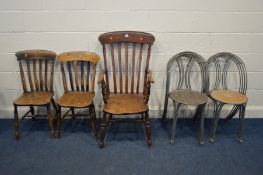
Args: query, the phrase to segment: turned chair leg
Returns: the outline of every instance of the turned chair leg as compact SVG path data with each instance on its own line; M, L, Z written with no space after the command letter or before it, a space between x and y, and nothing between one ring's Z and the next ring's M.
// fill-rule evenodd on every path
M102 148L104 147L104 141L106 130L107 125L108 123L107 119L107 115L104 111L103 114L103 118L101 124L100 132L99 136L100 134L99 141L99 147Z
M74 108L69 108L71 109L72 117L73 120L76 118Z
M50 104L48 104L47 107L48 116L49 124L51 132L51 138L54 138L55 133L54 132L53 117L52 112L51 114Z
M239 114L239 125L238 129L237 138L240 143L243 143L243 136L244 124L244 120L245 114L246 104L244 104L240 107Z
M16 140L19 140L20 136L19 135L19 123L18 112L17 107L18 106L14 105L14 122L15 132L15 136Z
M214 110L213 119L213 123L212 130L211 130L209 138L210 142L212 142L212 144L215 140L216 129L217 129L219 118L221 110L224 104L223 103L215 102L214 103Z
M32 116L32 120L36 121L36 118L34 108L33 106L30 106L30 112Z
M199 140L199 144L204 144L204 114L205 104L201 105L200 105L199 109L200 107L200 120L199 118L200 122L200 133Z
M151 130L149 116L148 111L146 111L145 114L145 118L144 122L147 138L147 144L150 146L152 146L152 131Z
M57 136L59 140L61 138L61 134L62 120L61 108L59 105L57 108Z
M93 104L89 107L89 111L91 119L91 126L94 138L97 140L96 125L96 116L94 104Z
M179 108L181 105L181 104L180 102L177 106L175 101L174 100L174 114L173 123L171 135L170 143L173 143L171 144L175 143L175 139L176 129L177 117L179 109Z

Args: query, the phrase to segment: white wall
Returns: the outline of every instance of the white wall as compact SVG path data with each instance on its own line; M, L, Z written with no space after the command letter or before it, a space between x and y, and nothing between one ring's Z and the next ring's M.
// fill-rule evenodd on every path
M97 39L98 35L104 32L118 30L137 30L149 32L155 35L156 39L153 49L153 54L151 62L151 68L154 72L156 83L153 87L150 103L151 110L157 110L162 109L164 98L164 93L165 81L161 80L164 76L165 66L172 55L182 51L190 50L201 54L206 58L217 52L226 51L233 52L242 58L247 66L248 74L248 95L249 99L247 116L252 117L262 117L263 107L263 57L263 0L186 0L182 1L176 0L129 0L131 1L119 0L112 1L106 0L9 0L0 0L0 111L12 111L12 103L17 96L21 93L21 86L17 63L14 54L17 51L27 49L45 49L59 52L75 50L86 50L96 52L101 55L101 47ZM61 94L61 86L57 85L55 91L57 95ZM101 100L98 96L97 103Z

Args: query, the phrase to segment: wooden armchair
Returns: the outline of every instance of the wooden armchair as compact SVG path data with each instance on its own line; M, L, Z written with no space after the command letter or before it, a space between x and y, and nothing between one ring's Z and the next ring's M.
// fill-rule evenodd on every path
M77 52L66 52L58 55L57 60L59 61L61 68L63 85L64 89L64 93L57 102L58 106L58 138L61 138L61 133L62 119L67 116L70 111L71 111L73 119L74 119L76 115L73 108L89 108L89 114L77 114L80 115L89 115L91 118L91 125L93 134L96 139L96 115L94 106L93 101L94 95L95 97L94 87L96 72L96 66L99 60L99 56L97 54L83 51L79 51ZM70 109L61 117L61 107L66 108ZM69 78L70 86L71 90L69 90L66 76ZM64 64L67 66L67 71L65 71ZM65 75L68 74L68 76Z
M49 123L52 138L54 137L53 116L51 112L50 105L52 103L55 110L56 110L56 106L55 102L53 98L53 84L54 64L54 60L56 56L56 53L50 51L42 50L28 50L16 52L16 56L19 63L20 72L22 85L23 89L23 94L19 98L14 101L14 112L15 130L15 134L17 141L19 138L19 122L18 111L17 106L29 106L30 110L24 114L21 120L30 115L27 114L31 113L32 119L36 121L36 117L34 110L34 106L45 106L47 107ZM24 72L24 68L26 68L26 73L28 77L27 79ZM30 89L27 88L27 85L29 85Z
M149 63L150 59L151 47L155 39L154 36L148 33L127 31L121 31L119 32L113 32L105 33L99 36L99 40L101 43L103 48L104 64L104 69L100 74L98 80L98 84L100 84L102 88L103 99L104 103L103 112L103 117L100 130L99 146L102 148L104 145L104 140L106 128L109 122L130 122L128 121L144 123L146 131L148 145L152 145L152 140L150 124L148 112L149 109L147 104L149 99L151 83L153 83L152 73L149 69ZM113 118L113 115L129 115L131 114L141 114L141 118ZM109 50L110 56L106 55ZM141 78L141 73L145 74ZM112 76L112 80L110 80L109 76ZM143 59L145 54L147 58ZM140 68L145 65L144 69ZM146 54L144 51L146 47Z

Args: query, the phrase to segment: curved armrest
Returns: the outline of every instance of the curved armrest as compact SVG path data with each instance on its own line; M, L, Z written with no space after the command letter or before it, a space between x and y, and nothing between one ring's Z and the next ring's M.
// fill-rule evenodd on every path
M150 83L154 83L153 74L152 76L152 71L149 69L147 69L146 72L147 72L147 76L148 80Z
M104 68L100 73L97 81L98 84L102 83L102 82L104 79L104 75L106 71Z

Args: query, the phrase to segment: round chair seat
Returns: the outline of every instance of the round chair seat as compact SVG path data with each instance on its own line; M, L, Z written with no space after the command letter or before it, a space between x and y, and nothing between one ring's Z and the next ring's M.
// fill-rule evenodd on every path
M208 101L208 97L204 94L196 91L188 90L174 90L169 93L169 97L173 100L179 103L181 103L187 105L199 105L204 104Z
M231 104L236 105L243 104L247 102L247 97L241 93L229 90L215 90L210 93L211 98L220 102L227 104Z

